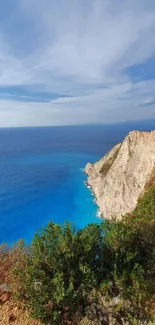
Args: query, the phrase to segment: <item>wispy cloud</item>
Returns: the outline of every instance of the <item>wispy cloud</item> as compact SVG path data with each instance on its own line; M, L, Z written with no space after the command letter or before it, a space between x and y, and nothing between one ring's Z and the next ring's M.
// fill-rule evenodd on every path
M145 100L141 103L139 104L142 106L147 106L154 105L155 103L155 98L149 98Z
M0 126L21 125L43 125L70 124L92 122L115 122L131 119L155 117L155 113L153 109L155 82L155 73L151 68L155 59L155 4L153 0L128 0L124 1L100 0L75 0L71 1L53 0L15 0L13 8L10 1L0 3L0 122ZM146 113L146 104L151 104ZM144 102L150 99L150 103Z

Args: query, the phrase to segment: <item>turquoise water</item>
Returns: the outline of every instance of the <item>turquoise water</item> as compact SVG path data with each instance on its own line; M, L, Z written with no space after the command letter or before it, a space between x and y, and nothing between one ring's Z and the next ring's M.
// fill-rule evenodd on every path
M9 245L20 238L24 238L26 243L30 242L36 229L39 229L50 220L60 224L64 223L64 220L68 220L75 224L77 229L81 228L88 224L93 222L97 223L101 221L97 216L98 209L94 201L94 198L85 184L86 176L83 172L83 169L88 162L94 162L106 153L112 146L121 141L129 130L132 129L131 125L119 126L88 126L70 127L40 128L0 129L0 243L7 242ZM149 124L148 129L153 128Z
M30 242L36 229L38 229L44 225L50 220L63 225L65 220L75 223L76 228L79 229L92 222L101 222L97 217L97 207L90 191L85 184L86 176L83 171L83 169L88 161L94 162L99 158L99 154L93 153L75 152L77 148L76 144L73 139L74 146L69 144L65 150L60 136L60 141L53 141L53 136L44 129L39 131L38 136L38 130L34 130L33 137L31 137L32 130L26 130L24 134L22 130L1 131L3 135L3 145L1 146L0 177L0 242L6 242L10 244L22 237L26 243Z

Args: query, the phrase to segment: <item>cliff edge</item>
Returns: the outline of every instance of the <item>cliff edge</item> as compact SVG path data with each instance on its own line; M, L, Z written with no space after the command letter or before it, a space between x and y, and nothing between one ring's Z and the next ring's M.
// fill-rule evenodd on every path
M139 198L149 186L153 184L155 179L155 129L154 131L148 132L132 131L126 136L123 142L118 144L114 147L102 158L94 164L89 163L86 165L85 172L88 176L87 182L90 186L96 198L96 202L99 207L102 217L109 219L116 216L118 220L127 213L131 213L135 208Z

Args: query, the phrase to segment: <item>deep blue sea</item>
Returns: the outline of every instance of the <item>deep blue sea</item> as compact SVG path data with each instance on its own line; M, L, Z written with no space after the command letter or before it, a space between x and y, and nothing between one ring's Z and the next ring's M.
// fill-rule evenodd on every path
M150 130L155 128L155 121L148 121L146 122L138 122L113 125L90 125L63 127L18 128L4 128L0 129L0 243L6 242L10 245L20 238L24 238L26 244L30 242L36 229L40 229L44 225L50 220L60 224L67 220L75 223L77 230L92 222L101 222L97 215L97 207L90 191L85 184L86 177L83 170L87 162L94 162L102 156L114 145L122 140L128 131L135 129Z

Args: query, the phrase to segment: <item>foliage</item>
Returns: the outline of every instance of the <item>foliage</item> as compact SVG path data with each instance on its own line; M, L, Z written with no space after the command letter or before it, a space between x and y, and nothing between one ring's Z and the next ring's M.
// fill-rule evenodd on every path
M100 170L100 173L103 175L101 176L106 176L106 175L116 159L118 155L120 148L119 148L114 152L113 156L110 157L103 165Z
M139 201L136 209L133 214L123 217L121 221L117 221L114 219L110 221L103 221L101 225L92 224L77 232L73 226L66 222L64 226L55 225L52 221L40 231L36 233L32 242L31 249L26 249L20 248L20 258L14 260L14 276L20 286L18 291L27 304L32 310L32 315L47 324L64 324L70 321L75 324L79 322L79 318L85 316L87 320L91 314L90 310L95 309L95 315L100 315L104 317L107 309L107 304L111 304L114 298L118 301L112 306L109 313L120 320L121 325L121 319L128 321L128 324L143 324L151 319L152 315L152 303L155 292L155 197L155 185L146 192L143 198ZM85 315L87 310L89 310L89 315Z
M19 240L18 242L13 245L11 249L6 245L8 244L2 244L0 247L0 284L3 283L11 283L12 287L13 287L16 281L15 278L14 273L15 267L19 267L20 264L20 270L22 267L22 263L23 257L25 261L25 255L27 251L28 253L28 248L26 248L25 249L23 240ZM11 288L12 290L15 288ZM23 266L24 267L25 263Z
M33 316L37 317L46 323L54 321L54 324L58 324L67 317L68 319L75 314L79 307L85 308L87 302L87 298L89 293L93 287L97 286L97 274L99 266L99 260L97 257L100 250L99 243L100 245L101 228L97 225L90 225L84 229L79 231L76 233L73 227L68 222L62 227L50 222L47 227L44 228L41 233L37 233L34 238L32 244L32 254L28 264L24 270L25 278L25 295L29 304L33 309Z

